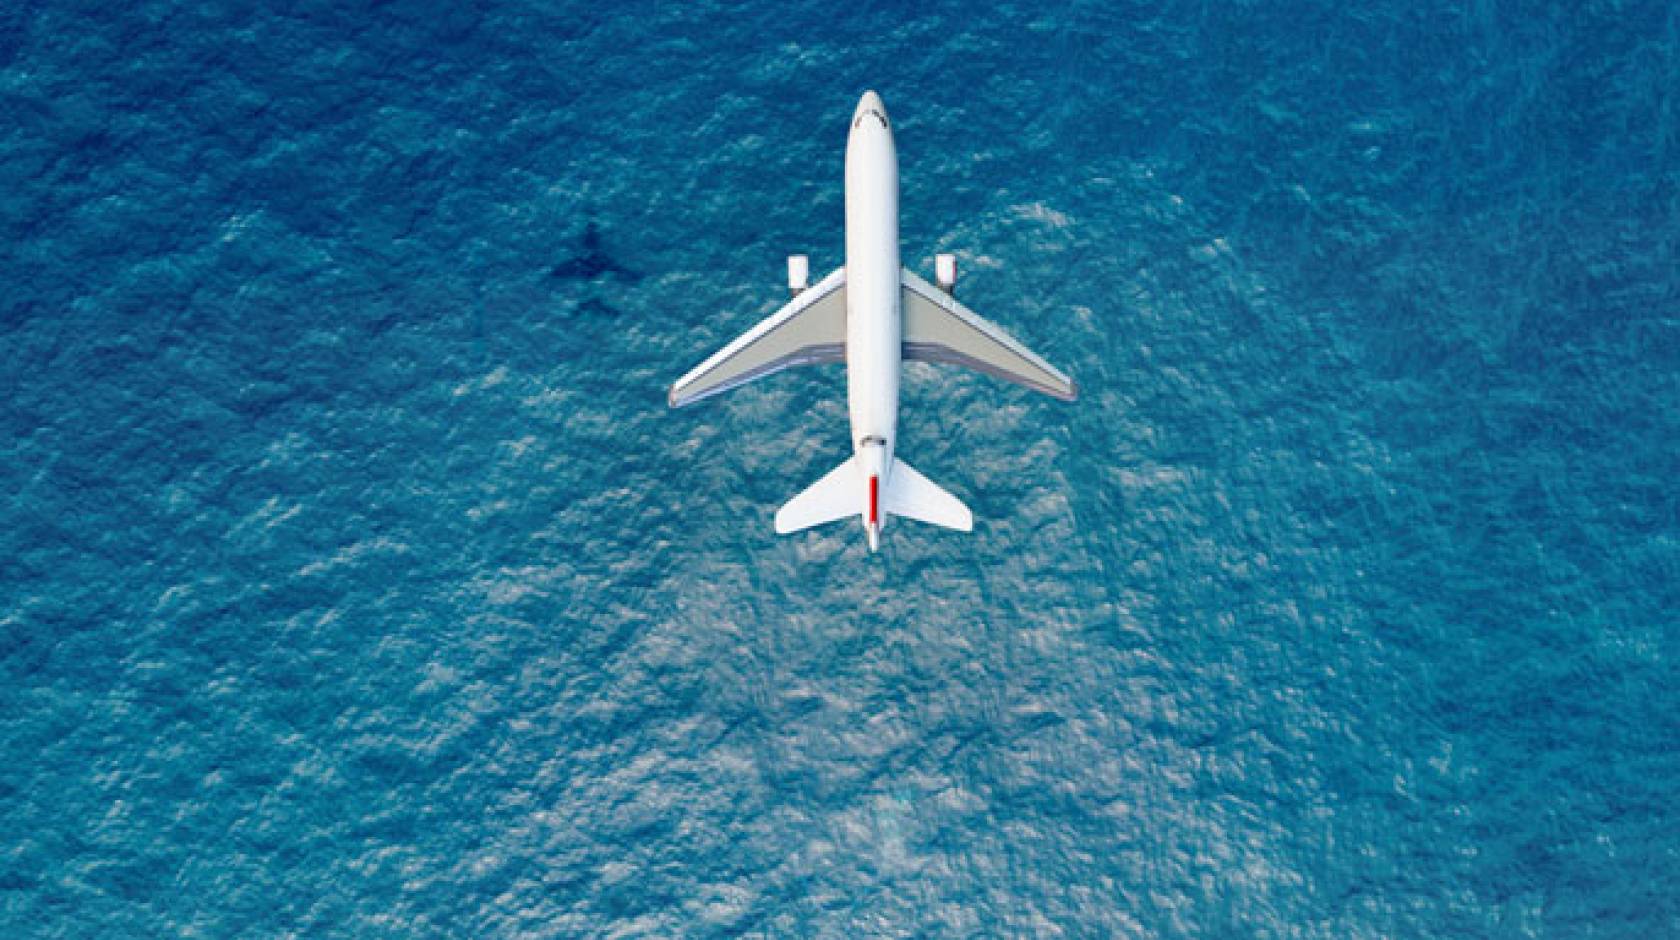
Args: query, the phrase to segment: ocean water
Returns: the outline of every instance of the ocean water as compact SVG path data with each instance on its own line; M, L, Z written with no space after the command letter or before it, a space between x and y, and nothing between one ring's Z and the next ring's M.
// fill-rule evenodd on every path
M1680 937L1680 6L1658 2L858 4L65 3L12 3L0 12L0 926L6 937ZM869 87L883 94L898 132L906 263L957 252L964 300L1078 378L1083 397L1068 405L956 369L907 366L899 451L976 510L969 536L898 522L872 557L856 525L774 536L774 509L849 453L840 369L793 370L681 412L664 405L669 382L780 304L785 254L805 250L820 274L842 261L842 153L851 108Z

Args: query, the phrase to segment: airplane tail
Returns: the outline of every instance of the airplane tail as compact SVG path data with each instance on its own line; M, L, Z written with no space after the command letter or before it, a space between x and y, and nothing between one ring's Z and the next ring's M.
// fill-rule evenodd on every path
M959 499L930 481L903 460L895 458L892 472L889 476L883 502L885 511L891 515L901 516L934 525L966 532L972 530L972 513Z
M877 492L872 479L866 480L855 456L842 463L780 508L775 518L775 531L786 534L856 515L864 518L873 536L885 519L875 519L878 498L880 516L899 516L955 530L972 531L972 513L960 500L929 480L901 459L895 459L884 488Z
M775 517L775 531L779 534L787 534L854 515L860 515L865 509L863 501L863 482L855 458L849 458L780 508Z

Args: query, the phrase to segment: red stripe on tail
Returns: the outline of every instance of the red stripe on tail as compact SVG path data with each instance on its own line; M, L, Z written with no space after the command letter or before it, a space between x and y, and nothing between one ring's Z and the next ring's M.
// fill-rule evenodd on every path
M870 501L869 520L871 524L878 524L878 476L870 476Z

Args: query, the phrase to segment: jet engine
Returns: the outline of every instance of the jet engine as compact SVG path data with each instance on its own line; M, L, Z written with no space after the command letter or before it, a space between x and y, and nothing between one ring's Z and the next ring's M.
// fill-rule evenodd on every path
M936 282L939 288L950 294L954 293L954 287L957 277L956 255L947 253L936 254L935 265Z
M802 254L788 255L787 263L788 285L791 296L795 296L806 290L809 286L809 259L807 255Z

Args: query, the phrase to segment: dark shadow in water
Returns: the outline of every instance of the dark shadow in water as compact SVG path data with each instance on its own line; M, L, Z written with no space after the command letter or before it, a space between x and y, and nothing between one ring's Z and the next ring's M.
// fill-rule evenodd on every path
M594 280L609 275L632 281L640 280L640 274L621 265L603 250L599 228L595 220L589 220L583 234L580 253L554 267L550 274L554 277Z

